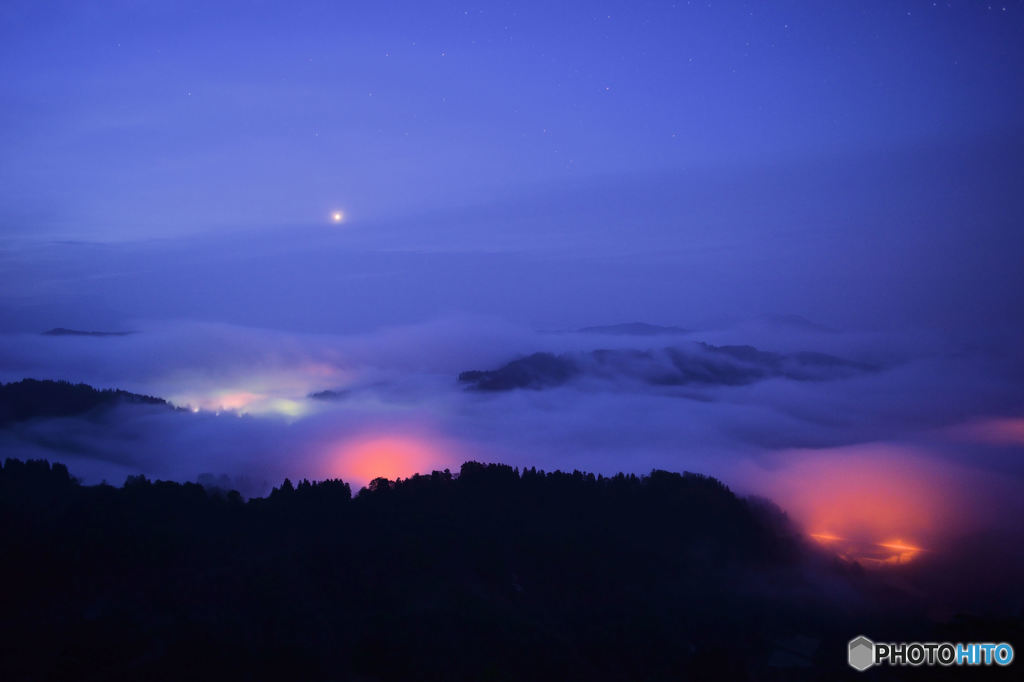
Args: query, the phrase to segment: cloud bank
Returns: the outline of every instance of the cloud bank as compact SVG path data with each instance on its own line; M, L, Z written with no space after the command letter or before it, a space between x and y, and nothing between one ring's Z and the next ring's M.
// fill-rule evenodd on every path
M181 480L221 480L249 495L262 494L282 479L342 477L358 486L379 475L394 477L453 467L468 459L504 462L523 467L644 472L654 468L695 471L715 475L739 491L771 497L810 532L852 538L890 539L936 548L958 534L979 528L1017 530L1007 520L1024 511L1015 492L1022 480L1022 365L1012 353L973 352L924 334L890 335L844 333L762 320L733 327L691 331L670 341L693 353L739 364L818 353L843 360L823 365L844 370L812 381L785 371L757 376L756 382L638 382L635 370L664 355L664 339L640 335L538 332L494 319L462 317L356 335L303 334L192 322L139 322L137 334L113 337L0 334L0 375L6 382L24 377L63 378L165 397L187 412L130 405L87 418L33 420L0 431L0 442L6 455L64 461L84 480L119 482L133 474ZM490 392L467 389L458 374L473 367L499 367L540 351L556 357L589 358L599 349L615 358L616 372L581 376L543 390L524 388ZM758 350L723 355L699 343L734 344L749 342L756 331Z

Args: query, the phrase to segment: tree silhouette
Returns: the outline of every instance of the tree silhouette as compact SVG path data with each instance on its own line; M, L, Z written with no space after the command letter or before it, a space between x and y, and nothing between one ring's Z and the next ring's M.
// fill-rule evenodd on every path
M122 487L79 485L62 465L8 459L0 469L0 533L4 590L0 594L0 679L251 679L472 680L799 679L800 671L772 668L772 654L788 636L824 641L802 679L841 679L849 671L838 652L859 623L808 569L807 553L777 510L739 498L713 477L656 471L647 476L543 471L467 461L456 474L446 470L393 481L379 477L355 496L343 480L284 482L267 497L244 500L235 492L130 476ZM864 576L838 563L827 570L856 594L861 617L874 599ZM878 600L878 622L893 622L887 591Z

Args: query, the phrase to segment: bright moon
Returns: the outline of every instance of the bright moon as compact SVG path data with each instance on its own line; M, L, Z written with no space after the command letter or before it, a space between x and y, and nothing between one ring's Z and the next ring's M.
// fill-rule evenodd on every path
M342 222L344 216L341 211L336 211L332 213L331 218L334 223L338 223Z

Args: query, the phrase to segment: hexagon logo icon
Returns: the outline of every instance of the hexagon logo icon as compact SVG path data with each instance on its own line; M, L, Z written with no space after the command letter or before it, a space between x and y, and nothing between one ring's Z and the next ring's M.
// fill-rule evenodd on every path
M874 662L874 642L863 636L859 636L849 642L848 647L848 662L850 666L859 671L863 671L871 667Z

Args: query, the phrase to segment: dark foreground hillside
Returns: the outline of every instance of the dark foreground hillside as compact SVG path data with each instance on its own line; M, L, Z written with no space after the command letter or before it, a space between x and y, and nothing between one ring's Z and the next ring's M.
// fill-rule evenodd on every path
M392 483L380 478L353 498L342 481L286 483L267 498L244 501L235 493L208 492L198 485L129 479L123 487L77 485L62 465L8 460L0 473L0 538L3 548L0 623L0 680L280 679L311 680L754 680L834 679L857 675L845 665L845 642L866 626L879 637L892 627L904 636L936 634L912 596L874 583L854 566L817 560L808 554L776 511L739 499L713 478L657 472L645 477L525 472L498 465L464 464L459 475L443 472ZM938 633L956 639L956 629Z

